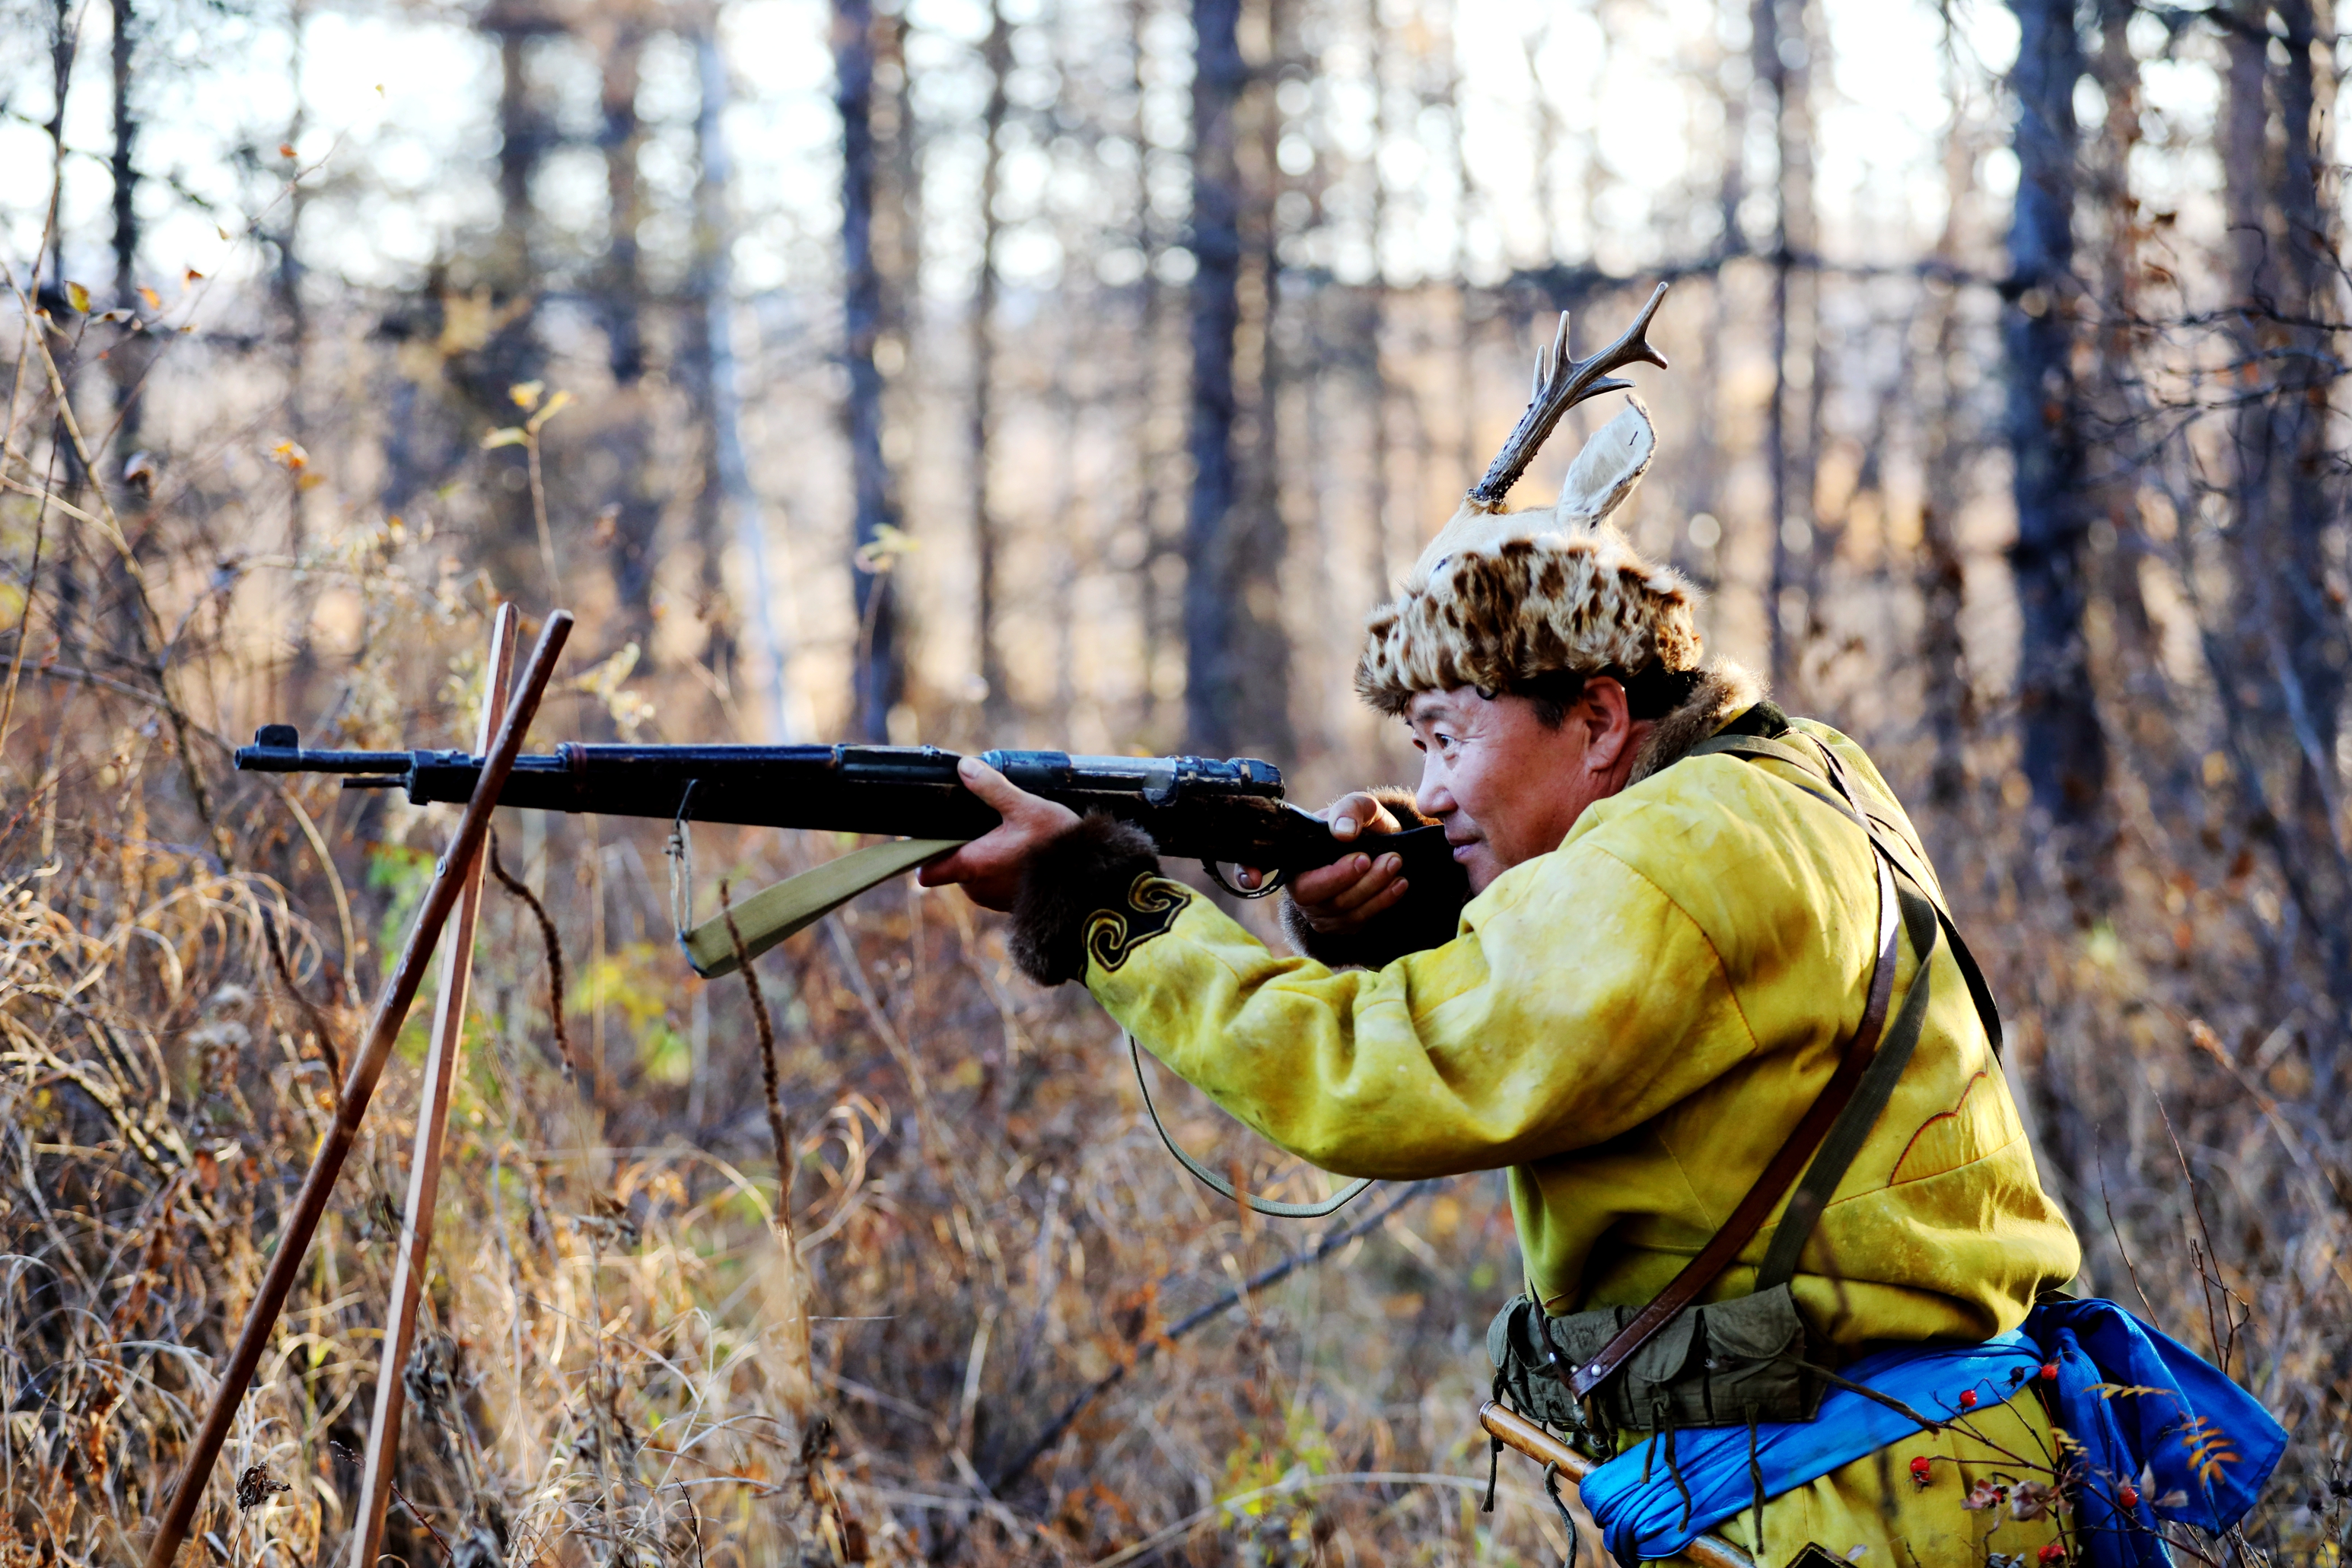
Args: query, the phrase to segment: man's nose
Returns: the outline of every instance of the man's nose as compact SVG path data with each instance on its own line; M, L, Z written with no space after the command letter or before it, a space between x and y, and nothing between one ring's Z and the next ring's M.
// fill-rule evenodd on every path
M1442 820L1453 814L1457 808L1456 803L1440 777L1434 759L1424 763L1423 776L1414 798L1414 808L1424 817Z

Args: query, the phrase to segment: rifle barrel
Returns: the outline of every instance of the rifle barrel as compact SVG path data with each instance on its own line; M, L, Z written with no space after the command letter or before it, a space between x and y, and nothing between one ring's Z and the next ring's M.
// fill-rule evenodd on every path
M999 814L963 787L956 770L961 754L931 747L565 744L551 752L519 756L499 796L501 806L712 823L937 838L976 838L999 823ZM1015 784L1083 811L1100 810L1142 825L1172 856L1267 863L1294 862L1304 844L1329 844L1309 863L1322 863L1340 852L1319 822L1285 803L1280 771L1255 758L1077 757L1056 751L990 751L981 755ZM403 787L412 803L461 803L471 798L483 759L464 751L361 752L304 749L291 726L268 726L234 759L241 770L342 775L346 788Z
M550 752L516 757L497 804L563 812L932 840L971 840L998 826L1000 815L961 784L958 753L929 747L565 744ZM1409 947L1434 947L1452 938L1470 889L1440 825L1415 827L1375 842L1337 841L1326 822L1286 801L1282 773L1270 762L1244 758L1075 756L1059 751L992 750L979 755L1013 784L1083 813L1101 812L1139 827L1169 859L1223 865L1255 866L1290 877L1363 849L1399 855L1412 891ZM341 775L347 789L404 788L411 803L463 803L472 799L484 758L457 749L382 752L305 750L293 726L270 725L234 756L239 770Z

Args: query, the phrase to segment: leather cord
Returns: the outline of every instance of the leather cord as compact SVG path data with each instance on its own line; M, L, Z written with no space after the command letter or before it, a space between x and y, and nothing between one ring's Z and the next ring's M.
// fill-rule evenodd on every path
M1333 1214L1374 1185L1372 1178L1357 1178L1333 1197L1319 1203L1297 1204L1258 1197L1242 1191L1193 1158L1176 1143L1158 1114L1153 1103L1138 1041L1130 1031L1126 1037L1148 1115L1167 1150L1196 1178L1225 1198L1234 1200L1261 1215L1286 1218L1318 1218Z

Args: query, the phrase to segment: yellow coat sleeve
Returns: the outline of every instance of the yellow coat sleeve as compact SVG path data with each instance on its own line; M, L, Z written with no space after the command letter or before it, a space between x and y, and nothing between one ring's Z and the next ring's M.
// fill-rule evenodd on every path
M1716 950L1697 924L1650 880L1596 842L1570 844L1508 873L1466 907L1456 940L1374 971L1334 971L1308 959L1276 956L1204 898L1156 881L1129 896L1184 899L1163 932L1092 947L1086 981L1101 1004L1161 1061L1278 1146L1335 1174L1403 1179L1517 1165L1605 1142L1642 1124L1752 1054L1756 1046Z

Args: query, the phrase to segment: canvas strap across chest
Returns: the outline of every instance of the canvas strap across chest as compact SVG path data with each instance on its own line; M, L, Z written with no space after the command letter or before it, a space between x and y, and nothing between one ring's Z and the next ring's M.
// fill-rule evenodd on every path
M1925 855L1895 824L1872 812L1832 749L1798 731L1769 707L1692 749L1691 758L1719 755L1784 765L1795 773L1772 775L1838 811L1867 837L1877 890L1874 954L1864 1013L1825 1084L1717 1233L1650 1303L1549 1318L1530 1297L1517 1298L1489 1326L1489 1346L1499 1390L1527 1413L1553 1425L1598 1430L1811 1419L1823 1387L1789 1286L1818 1219L1875 1125L1920 1038L1930 995L1931 961L1947 936L1997 1051L2000 1023L1976 964L1911 863L1925 867ZM1757 1235L1785 1197L1789 1199L1760 1262L1752 1295L1700 1307L1695 1304ZM1913 983L1891 1019L1899 929L1919 959Z

